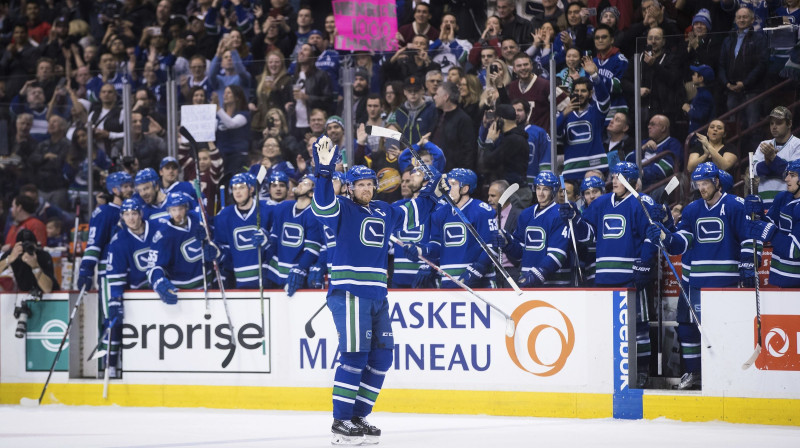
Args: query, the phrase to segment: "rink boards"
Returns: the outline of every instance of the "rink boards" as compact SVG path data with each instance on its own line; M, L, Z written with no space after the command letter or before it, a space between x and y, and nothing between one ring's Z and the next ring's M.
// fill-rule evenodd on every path
M505 336L505 317L461 290L390 291L389 298L395 343L394 360L375 410L394 412L477 414L593 418L655 418L663 416L681 420L800 425L800 296L798 291L761 291L764 349L755 366L743 371L740 365L752 354L756 339L754 291L728 289L703 292L703 328L709 342L703 345L703 390L687 392L640 390L629 387L629 379L635 383L635 361L627 355L635 352L634 306L627 291L606 289L580 290L536 289L518 296L511 291L484 290L478 293L510 315L517 325L514 337ZM310 322L315 336L306 335L306 323L325 301L324 292L299 292L290 300L283 291L266 291L263 325L258 291L228 291L228 304L235 329L235 347L228 330L222 301L212 292L210 319L204 319L205 305L202 292L181 293L178 306L166 306L152 293L125 294L125 325L123 329L123 379L111 381L108 400L102 399L102 381L95 379L96 364L86 361L97 340L97 296L87 295L70 333L68 346L60 359L43 403L267 409L323 410L331 409L330 389L338 356L336 332L327 308ZM38 398L77 294L51 294L35 305L27 339L14 339L14 294L0 294L0 403L15 404L23 397Z

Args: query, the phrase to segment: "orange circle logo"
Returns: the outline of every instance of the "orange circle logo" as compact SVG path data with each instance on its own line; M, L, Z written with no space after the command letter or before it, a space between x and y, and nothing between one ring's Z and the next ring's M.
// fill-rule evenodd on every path
M514 337L506 337L507 350L514 363L521 369L537 376L547 377L555 374L562 370L574 347L574 328L568 317L562 311L543 301L536 300L523 303L515 309L511 316L518 329ZM540 345L537 349L537 341L541 338L546 340L547 347ZM524 333L527 328L531 328L525 341ZM557 344L560 340L560 346L555 350L553 344ZM517 353L525 354L521 360ZM552 338L557 337L557 341Z

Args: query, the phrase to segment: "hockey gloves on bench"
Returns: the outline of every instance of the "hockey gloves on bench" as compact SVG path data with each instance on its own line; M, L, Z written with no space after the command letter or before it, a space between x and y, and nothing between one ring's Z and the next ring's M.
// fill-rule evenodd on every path
M177 304L178 300L177 294L176 294L178 290L169 280L164 277L158 279L153 286L154 291L157 293L163 302L169 305Z
M298 267L293 267L290 271L287 281L287 285L288 287L287 292L289 297L293 296L297 290L303 288L305 284L306 278L308 274L306 270Z
M750 239L756 239L762 241L771 241L777 231L777 227L773 224L758 220L754 221L750 220L745 220L746 226L745 232L749 240Z
M646 231L646 235L649 240L654 244L658 245L660 241L663 242L665 247L669 247L673 241L674 235L659 222L648 225Z
M317 289L324 289L324 277L327 271L327 266L324 264L317 264L310 267L309 269L307 281L310 288Z
M427 258L429 254L429 250L426 246L417 244L410 242L403 242L403 252L407 259L414 262L420 262L420 255Z
M764 205L760 197L756 195L749 195L744 198L745 213L749 216L755 215L756 219L761 220L765 219Z
M653 264L644 261L638 258L633 264L633 272L634 284L638 291L645 288L656 279L657 272Z
M543 274L536 268L532 268L530 271L523 273L518 282L520 287L535 287L543 285L545 279Z
M77 281L77 286L78 290L84 290L87 292L91 290L93 286L93 271L88 271L81 268Z
M314 170L315 176L330 177L333 172L337 161L338 148L327 135L323 134L317 140L314 144L313 156L314 162Z
M458 279L468 287L474 287L483 279L484 275L485 268L483 268L477 263L473 263L472 265L468 265L464 271Z
M757 280L754 262L752 254L744 253L741 254L738 268L739 272L741 286L747 288L754 288Z
M255 247L265 248L269 242L269 238L266 234L263 229L258 229L260 230L255 231L252 238L252 241Z
M562 219L566 222L571 221L576 222L580 220L580 215L576 207L572 204L567 202L560 204L559 209L559 214Z

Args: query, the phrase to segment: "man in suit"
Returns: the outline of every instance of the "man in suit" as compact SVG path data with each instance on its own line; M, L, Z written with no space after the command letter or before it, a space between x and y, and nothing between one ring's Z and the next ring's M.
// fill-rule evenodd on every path
M515 195L508 199L500 210L499 205L499 199L508 188L510 184L505 180L501 179L495 181L490 184L488 194L487 203L491 206L498 210L498 225L509 233L513 233L516 228L518 219L523 208L521 208ZM503 266L508 272L511 278L515 279L519 278L519 262L514 262L508 257L502 257L502 262ZM498 287L504 288L511 287L506 282L504 278L497 277Z

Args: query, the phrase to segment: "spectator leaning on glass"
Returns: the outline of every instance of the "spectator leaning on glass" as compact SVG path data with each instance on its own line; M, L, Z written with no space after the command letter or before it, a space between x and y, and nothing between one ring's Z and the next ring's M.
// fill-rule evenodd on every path
M0 256L0 273L11 267L18 291L30 293L28 297L23 299L24 295L19 295L15 306L14 315L18 322L15 334L16 338L23 338L27 331L27 320L33 314L27 304L27 300L39 300L44 293L49 293L58 288L54 273L54 269L52 259L48 253L42 249L33 233L29 230L23 229L17 233L15 243L11 249Z

